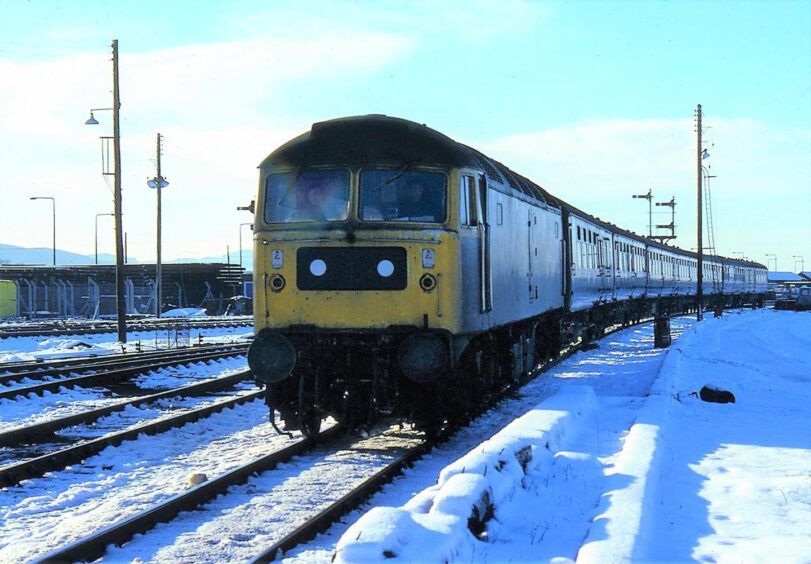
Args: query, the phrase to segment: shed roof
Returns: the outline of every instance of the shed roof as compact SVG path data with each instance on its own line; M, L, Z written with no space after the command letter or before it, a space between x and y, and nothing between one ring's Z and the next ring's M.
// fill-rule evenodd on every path
M799 275L791 272L769 271L768 274L768 282L802 282L807 280Z

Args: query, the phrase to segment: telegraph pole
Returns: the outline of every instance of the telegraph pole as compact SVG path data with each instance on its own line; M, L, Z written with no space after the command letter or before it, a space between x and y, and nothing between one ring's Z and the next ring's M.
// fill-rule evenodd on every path
M697 149L696 155L697 163L697 288L696 292L697 300L697 321L701 321L703 317L702 305L703 295L703 252L702 223L702 180L703 176L702 169L702 107L698 103L696 113Z
M114 210L116 249L116 303L118 340L126 344L126 312L124 282L124 254L122 208L121 165L119 112L120 106L119 87L118 40L113 40L112 44L113 64L113 109L114 165L115 169L114 178Z

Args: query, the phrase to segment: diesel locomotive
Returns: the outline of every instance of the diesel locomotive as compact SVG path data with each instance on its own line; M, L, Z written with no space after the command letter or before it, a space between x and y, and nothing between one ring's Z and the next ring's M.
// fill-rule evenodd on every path
M377 114L323 121L275 150L261 163L254 230L254 293L255 339L248 353L249 366L265 391L272 418L277 410L287 427L314 436L327 414L350 427L365 425L380 416L394 416L433 429L466 414L489 393L521 382L541 360L556 356L567 342L598 337L609 325L628 323L652 315L691 311L699 305L696 298L697 255L656 242L600 220L556 198L541 187L485 155L421 124ZM703 260L703 308L761 304L766 287L766 267L753 262L710 256Z

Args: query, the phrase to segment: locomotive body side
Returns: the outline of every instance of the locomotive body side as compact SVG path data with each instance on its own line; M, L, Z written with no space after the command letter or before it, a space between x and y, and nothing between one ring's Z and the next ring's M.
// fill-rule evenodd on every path
M464 279L459 294L463 296L461 333L474 334L491 330L536 317L564 307L563 276L563 237L561 213L559 208L521 197L502 187L485 186L484 175L480 172L466 171L462 174L462 192L474 182L480 189L480 206L482 218L478 221L464 214L465 200L461 201L459 233L461 241L460 270Z

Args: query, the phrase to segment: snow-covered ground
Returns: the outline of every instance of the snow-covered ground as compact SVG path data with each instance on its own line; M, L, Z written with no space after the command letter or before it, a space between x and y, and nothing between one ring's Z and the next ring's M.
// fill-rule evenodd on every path
M424 461L371 500L372 510L351 516L310 545L288 554L288 560L329 560L337 543L337 561L486 562L573 560L592 562L652 561L808 562L811 555L811 439L808 427L811 404L811 314L762 310L731 313L696 324L673 320L685 333L666 351L653 351L651 327L631 329L604 339L599 350L578 354L524 392L553 393L494 437L457 458L454 444L444 446ZM706 385L733 391L736 403L707 403L692 395ZM468 528L469 518L493 513L477 539ZM486 417L465 432L487 434Z
M672 319L674 342L669 350L653 350L651 324L616 333L601 341L598 349L574 355L434 450L370 500L369 504L309 543L284 555L287 561L330 562L336 549L339 561L484 562L579 560L584 562L627 561L809 561L811 549L811 435L807 429L811 408L811 313L759 310L735 312L696 323L690 318ZM108 449L79 466L0 491L0 562L27 560L183 488L183 479L191 472L215 473L284 442L270 431L261 402L256 402L159 436L142 438ZM161 527L106 557L113 562L145 557L164 562L246 559L266 549L269 530L259 531L255 523L280 523L298 502L261 503L257 479L212 502L207 510L182 514L174 526ZM692 395L706 384L734 392L736 403L707 403ZM303 458L288 465L288 476L312 472ZM480 525L475 536L468 527L471 518ZM335 475L324 465L323 476Z
M132 331L127 333L127 343L123 345L117 341L115 333L104 333L74 336L46 338L36 337L11 337L0 340L0 374L2 374L2 364L7 363L43 359L47 360L80 356L95 356L133 352L139 347L143 350L170 348L195 344L213 344L235 342L244 342L253 337L253 329L249 326L233 326L216 328L190 328L189 333L184 342L183 335L172 329L158 329L146 331Z

